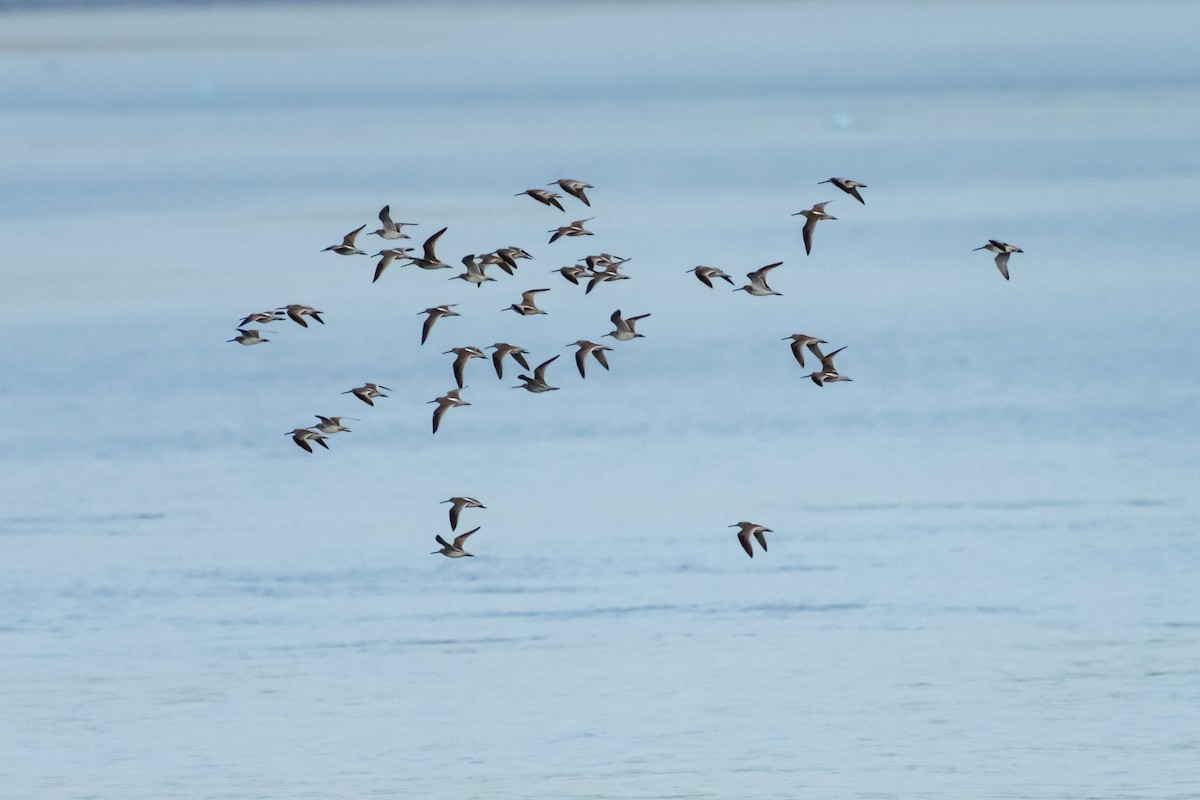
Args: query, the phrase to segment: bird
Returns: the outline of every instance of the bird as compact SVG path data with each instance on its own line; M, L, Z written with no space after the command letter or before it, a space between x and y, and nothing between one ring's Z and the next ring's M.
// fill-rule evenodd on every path
M450 558L473 557L474 554L468 553L463 549L463 545L466 539L481 528L477 527L456 537L452 544L448 542L439 534L435 536L436 542L442 546L439 550L433 551L429 554L441 554Z
M737 535L738 540L747 554L752 558L754 554L750 540L751 534L756 539L764 552L768 551L767 544L763 534L773 530L755 523L743 521L727 527L736 527L740 529Z
M266 324L281 320L285 317L281 311L277 311L258 312L252 313L244 317L237 325L238 329L243 328L250 324Z
M558 208L561 211L566 211L558 201L562 196L544 189L530 189L517 193L515 196L527 195L541 203Z
M525 369L530 368L524 356L528 354L528 350L506 343L496 343L489 347L496 349L491 358L492 359L498 379L503 379L503 357L510 356Z
M363 386L342 392L342 394L352 394L365 403L370 406L374 406L373 398L378 397L389 397L384 394L380 390L392 391L389 387L384 386L374 383L367 382Z
M410 253L413 248L401 247L382 250L371 257L380 257L380 261L377 264L372 282L376 282L380 278L384 271L392 262L398 258L411 259Z
M460 314L449 309L458 304L445 304L436 307L428 308L418 314L427 314L429 315L422 327L421 342L422 346L426 341L431 330L435 322L442 317L461 316Z
M470 403L462 400L459 395L460 389L456 388L428 403L437 403L437 408L433 411L432 422L432 432L436 434L442 417L449 408L472 405Z
M776 262L765 266L757 270L747 273L747 278L751 281L748 285L732 290L735 291L746 291L749 295L756 296L766 296L773 295L782 296L780 293L770 288L767 283L766 276L769 271L781 265L783 262Z
M239 335L231 340L227 340L227 343L232 342L236 342L244 346L250 346L271 341L262 337L260 331L256 329L249 329L237 328Z
M852 196L865 206L865 201L857 190L860 188L867 188L866 185L850 179L832 178L818 183L818 185L830 183L841 190Z
M543 314L547 313L537 307L534 296L537 293L550 291L549 287L540 289L529 290L522 293L522 302L512 304L507 308L501 310L512 310L523 316Z
M630 276L618 272L616 266L607 270L593 271L589 279L587 286L584 294L588 294L600 283L613 281L630 279Z
M585 189L594 188L593 186L578 180L568 179L560 179L547 185L557 185L564 191L583 202L586 205L590 207L590 203L584 191Z
M324 323L320 316L321 312L310 306L299 304L290 304L277 310L285 312L287 316L295 322L303 327L308 327L307 323L302 317L309 316L319 323L323 325Z
M807 347L820 358L821 352L817 345L822 344L828 344L825 340L803 334L796 333L782 339L786 341L790 339L792 342L790 347L794 356L801 367L805 367L804 354L804 348Z
M814 204L810 209L808 209L795 213L791 216L801 215L806 218L806 222L803 228L803 238L807 255L811 253L812 235L818 221L827 219L832 220L838 219L825 213L824 208L830 201Z
M997 267L1005 279L1009 280L1008 262L1009 258L1012 253L1023 253L1023 250L1015 246L995 240L989 240L986 245L974 249L975 251L984 249L997 254L994 260Z
M491 254L486 255L494 257L497 261L485 257L485 263L489 264L495 263L509 275L513 275L518 266L516 262L520 259L532 259L532 256L522 248L514 246L499 248Z
M366 252L356 247L355 242L357 235L365 228L365 224L344 236L342 243L324 248L321 252L328 251L332 251L340 255L348 255L357 254L368 255Z
M424 242L423 247L423 255L419 258L410 257L411 263L423 269L431 270L435 269L452 268L452 266L439 260L436 254L435 250L438 239L446 232L447 227L443 227Z
M382 225L381 229L369 233L368 235L377 235L384 239L392 240L397 239L407 239L412 238L402 231L403 226L409 225L414 226L418 223L409 223L405 222L397 223L392 220L390 216L390 205L385 205L381 210L378 215Z
M719 268L708 266L697 266L692 269L687 271L695 274L697 279L710 288L713 288L712 278L723 279L733 286L733 279L729 275Z
M336 416L332 417L326 417L319 415L314 415L319 420L319 424L312 427L324 434L331 434L341 432L350 432L352 431L341 424L342 419L352 419L352 418Z
M566 280L573 284L578 285L581 277L587 278L592 276L591 271L586 267L578 265L568 265L552 271L560 273Z
M550 386L545 379L545 371L548 365L561 356L557 355L537 366L534 370L534 377L532 378L522 374L517 377L524 382L522 385L513 387L514 388L522 388L534 393L540 393L558 389L559 387Z
M607 336L611 336L620 341L628 341L637 338L644 338L643 334L636 333L635 328L636 322L649 316L649 313L624 319L622 317L619 308L610 317L610 319L616 327L614 331L603 335Z
M578 346L578 350L575 355L575 359L578 370L582 378L586 378L585 371L585 361L589 354L594 356L604 369L609 370L609 366L605 352L613 349L592 341L581 339L566 346Z
M295 444L310 453L314 452L309 442L315 441L319 445L328 450L328 446L325 442L325 436L319 431L308 428L297 428L284 434L290 436Z
M547 232L552 234L549 243L552 243L557 240L562 236L575 237L587 235L594 235L593 232L586 230L582 225L595 217L588 218L573 221L567 226L563 226Z
M493 281L497 279L486 276L485 272L486 264L476 259L475 254L470 254L462 258L462 262L466 268L466 272L455 276L450 280L457 279L461 279L467 282L481 287L484 282Z
M449 510L449 519L452 532L456 528L461 511L466 508L487 508L476 498L456 496L441 502L453 504Z
M486 355L480 348L467 346L469 347L457 347L442 353L447 354L453 353L457 355L453 363L453 372L458 389L464 388L463 377L464 369L469 360L473 358L487 359Z
M802 376L809 378L817 385L823 387L824 383L843 382L851 382L852 379L844 376L839 373L833 362L833 358L847 347L844 346L827 354L821 352L817 345L810 345L810 350L817 355L821 363L821 370Z

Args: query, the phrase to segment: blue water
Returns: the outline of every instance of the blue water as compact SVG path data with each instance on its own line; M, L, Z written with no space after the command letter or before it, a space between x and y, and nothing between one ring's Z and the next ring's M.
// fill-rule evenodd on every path
M576 4L220 6L0 13L0 311L0 798L153 798L189 797L668 798L791 797L1200 798L1200 621L1197 480L1200 445L1194 220L1200 210L1200 79L1189 3L1130 4ZM373 285L371 260L319 252L387 204L422 237L445 225L443 260L519 243L536 257L481 289L395 264ZM432 437L428 402L451 386L449 347L502 341L525 345L561 390L532 396L482 362L468 366L466 400ZM564 343L609 332L612 309L653 314L583 382ZM271 325L268 345L228 345L240 316L294 301L323 309L326 326ZM780 340L795 331L826 337L853 383L814 387ZM550 271L598 250L628 256L631 279L584 293ZM705 288L684 270L712 263L736 276L777 260L771 299ZM473 559L432 556L453 494L478 496L489 508L463 512ZM564 214L513 194L562 176L593 182L591 209L572 201ZM283 434L320 414L359 417L323 451L304 453ZM745 518L770 526L769 551L746 559L729 525ZM794 211L833 198L807 257ZM1020 245L1005 283L980 245L992 237ZM591 215L595 236L546 244L550 228ZM394 388L372 409L340 393L367 380ZM523 318L499 310L539 287L546 316ZM820 182L834 174L866 182L865 207ZM420 347L421 308L460 304Z

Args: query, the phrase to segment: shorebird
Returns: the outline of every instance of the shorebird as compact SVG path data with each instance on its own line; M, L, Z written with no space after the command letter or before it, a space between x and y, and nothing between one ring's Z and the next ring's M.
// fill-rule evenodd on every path
M738 540L748 555L752 558L754 554L750 538L752 534L765 553L768 549L764 534L773 530L755 523L743 521L728 527L736 527L740 529L737 535Z
M390 205L385 205L381 210L378 215L382 225L381 229L371 232L367 235L377 235L384 239L394 240L395 239L407 239L412 238L402 231L403 226L414 226L418 223L413 223L403 222L397 223L392 220L390 216Z
M637 338L644 338L643 334L636 333L635 328L636 322L649 316L649 313L623 319L618 308L610 317L610 319L616 327L614 331L603 335L607 336L611 336L620 341L628 341Z
M584 293L589 294L599 283L630 279L630 276L618 272L615 266L607 270L594 271L591 275Z
M312 427L324 434L332 434L340 432L350 432L352 431L341 424L342 419L354 419L352 418L338 416L330 417L326 417L319 415L314 415L319 420L319 424Z
M806 217L806 222L803 228L803 238L807 255L811 253L812 235L818 221L827 219L830 220L838 219L825 213L824 208L830 201L821 202L816 204L810 208L791 215L793 216L800 215Z
M298 428L286 433L285 435L291 436L295 444L310 453L314 452L309 442L315 442L324 448L328 450L328 446L325 442L325 436L319 431L308 428Z
M585 362L588 355L592 354L605 370L609 370L609 366L605 352L613 349L592 341L581 339L566 346L578 346L578 350L575 355L575 361L581 378L586 378L585 371Z
M866 185L850 179L832 178L818 183L818 185L826 183L830 183L841 190L852 196L865 206L865 202L857 190L860 188L867 188Z
M557 355L537 366L534 370L534 377L532 378L522 374L517 377L524 382L522 385L512 388L522 388L534 393L540 393L558 389L559 387L550 386L545 379L545 371L548 365L561 356Z
M586 230L582 225L595 217L593 217L573 221L567 226L563 226L547 232L552 234L549 243L552 243L557 240L562 236L575 237L587 235L594 235L593 232Z
M380 257L380 261L377 264L372 282L376 282L393 260L400 258L407 259L411 259L410 253L413 248L401 247L382 250L371 257Z
M227 340L227 343L236 342L244 346L250 346L271 341L262 337L260 331L256 329L249 329L237 328L239 335L231 340Z
M551 291L548 287L540 289L529 290L522 293L522 300L519 304L515 303L502 310L512 310L523 316L542 314L547 313L538 308L535 301L534 295L541 292Z
M562 196L544 189L528 189L515 195L515 196L528 195L539 202L548 206L552 206L557 208L561 211L566 211L558 201Z
M457 279L461 279L467 282L475 285L481 287L484 282L493 281L497 279L486 276L485 271L487 264L477 260L474 254L470 254L462 258L462 262L466 268L466 272L455 276L450 280Z
M365 228L365 224L344 236L342 243L325 248L321 251L332 251L340 255L348 255L357 254L368 255L366 252L356 247L355 242L357 235Z
M516 262L520 259L532 259L532 256L522 248L513 246L498 249L489 255L494 256L499 262L494 262L489 259L484 263L495 263L509 275L513 275L518 266Z
M435 269L452 268L452 266L439 260L435 252L436 244L439 238L446 232L447 228L444 227L428 238L423 245L423 255L419 258L410 257L411 263L423 269L431 270Z
M723 279L733 286L733 279L729 275L719 268L708 266L698 266L686 272L691 272L695 274L697 279L710 288L713 288L712 278Z
M374 406L373 398L378 397L389 397L384 394L380 390L392 391L389 387L384 386L374 383L365 383L363 386L342 392L342 394L352 394L365 403L370 406Z
M437 398L428 402L437 404L432 417L432 431L435 435L440 425L441 419L449 408L472 405L470 403L462 400L459 395L460 389L456 388Z
M287 316L295 322L303 327L308 327L307 323L302 317L309 316L319 323L323 325L323 321L320 316L321 312L310 306L299 304L290 304L277 310L285 312Z
M457 355L453 363L452 367L457 386L460 389L464 388L463 375L465 366L469 360L474 358L487 359L486 355L480 348L467 346L469 347L457 347L442 353L447 354L453 353Z
M578 180L568 179L560 179L547 185L557 185L564 191L583 202L586 205L590 207L590 203L584 192L585 189L594 188L593 186Z
M564 278L573 284L579 285L579 278L583 277L587 278L592 276L592 272L587 267L576 265L570 265L551 271L560 273Z
M456 537L452 544L443 539L440 534L436 535L435 539L441 546L440 550L430 552L430 554L441 554L450 558L473 557L473 554L467 552L463 549L463 545L466 539L481 528L477 527L469 531Z
M258 312L252 313L243 318L237 325L239 329L251 324L266 324L281 320L285 317L281 311L277 311Z
M466 508L487 508L480 501L474 498L456 496L441 502L453 504L449 510L449 518L452 531L456 528L461 511Z
M810 350L819 357L822 369L801 377L808 377L817 385L823 387L824 383L843 382L852 382L851 378L841 375L833 363L833 358L847 347L844 346L827 354L822 353L815 344L810 346Z
M525 369L530 368L524 356L528 354L528 350L506 343L497 343L489 347L496 349L491 357L499 380L503 378L503 360L505 356L510 356Z
M804 354L803 350L807 346L812 352L820 358L822 354L818 346L820 344L828 344L825 340L803 334L796 333L782 339L785 341L791 339L792 343L790 346L792 352L801 367L805 367Z
M1015 246L995 240L989 240L986 245L974 249L975 251L984 249L997 254L994 260L997 267L1005 279L1009 280L1008 262L1009 258L1012 253L1023 253L1023 250Z
M751 282L747 285L733 290L736 291L746 291L749 295L756 296L766 296L773 295L782 296L780 293L771 289L767 283L766 276L769 271L781 265L783 262L776 262L765 266L757 270L747 273L747 277Z
M428 319L422 324L421 345L425 343L432 328L435 322L442 317L457 316L462 316L450 310L455 304L446 304L435 307L428 308L418 314L428 314Z

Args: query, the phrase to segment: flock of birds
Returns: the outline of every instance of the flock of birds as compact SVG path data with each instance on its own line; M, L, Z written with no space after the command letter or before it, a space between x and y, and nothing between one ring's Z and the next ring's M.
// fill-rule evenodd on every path
M357 246L357 238L367 226L363 225L345 235L341 242L321 250L343 256L362 255L377 259L372 282L377 282L392 263L424 270L454 269L438 257L437 245L447 226L427 237L418 255L414 248L396 245L371 255ZM237 324L238 335L229 341L246 346L268 343L260 327L287 319L307 329L309 319L323 325L322 312L308 305L291 304L267 311L248 314ZM554 270L572 285L583 286L586 295L602 284L631 278L620 270L628 260L606 252L579 258L577 263ZM826 340L797 332L784 338L800 367L806 367L805 354L815 357L820 367L804 376L818 386L853 380L840 372L833 359L845 346L825 353ZM504 341L487 347L497 378L503 380L505 358L510 358L533 375L520 374L518 387L535 394L559 389L548 382L547 370L562 354L552 356L531 369L527 350ZM453 277L478 286L498 280L486 273L491 267L515 276L520 261L534 258L522 247L508 246L481 255L469 254L460 259L466 271ZM482 347L460 345L442 353L455 356L450 366L456 386L433 400L432 431L435 435L449 409L472 405L461 398L467 366L472 360L489 358ZM313 443L328 450L328 437L351 430L342 424L353 417L315 415L319 423L287 432L297 446L313 454ZM582 379L590 358L609 371L608 353L615 349L590 339L579 339L567 346L575 348L575 364ZM615 329L603 335L624 342L645 337L635 329L638 322L651 316L649 312L625 317L619 308L609 317ZM827 200L791 215L805 217L802 233L806 255L811 253L817 223L837 219L826 212ZM748 284L733 289L757 297L781 295L768 284L768 273L784 262L776 262L747 273ZM764 552L768 549L764 534L774 531L754 522L742 521L728 527L738 528L737 539L749 557L753 558L752 537ZM392 221L390 206L384 206L378 214L381 227L368 233L389 241L412 239L403 229L418 223ZM425 345L437 320L460 315L452 302L417 312L427 317L421 327L420 344ZM996 239L976 249L996 253L994 261L1005 280L1009 280L1008 262L1011 254L1024 252L1019 248ZM520 300L503 309L525 317L546 314L537 304L537 296L550 288L524 290ZM478 531L479 526L447 542L439 533L435 538L441 549L431 552L452 558L473 556L463 548L467 538ZM717 279L734 286L733 277L717 267L700 265L686 271L711 289ZM381 384L369 382L345 391L371 407L391 389ZM549 230L549 245L563 238L595 235L584 227L594 216ZM517 193L565 213L563 194L536 187ZM594 186L575 179L562 179L549 183L590 208L586 191ZM456 530L461 511L471 508L487 508L476 498L456 496L442 502L451 504L449 515L451 532ZM829 183L865 205L860 190L868 186L851 179L830 178L817 184Z

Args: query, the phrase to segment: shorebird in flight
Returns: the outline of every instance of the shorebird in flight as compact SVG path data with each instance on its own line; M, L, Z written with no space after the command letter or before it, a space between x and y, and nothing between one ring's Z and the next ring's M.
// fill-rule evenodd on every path
M991 240L985 245L974 249L975 251L984 249L997 254L994 260L997 267L1005 280L1009 280L1008 262L1009 258L1012 253L1023 253L1023 250L1015 246L995 240Z
M866 185L850 179L832 178L818 183L819 184L830 183L841 190L852 196L865 206L865 201L857 190L860 188L867 188Z
M547 232L552 234L549 243L552 243L557 240L562 236L575 237L587 235L594 235L593 232L586 230L583 225L595 217L571 221L569 225L560 227Z
M585 371L585 363L588 355L592 354L605 370L609 370L609 366L605 352L613 349L593 341L581 339L566 346L575 346L579 348L575 355L575 361L581 378L586 378Z
M452 367L457 386L460 389L464 388L464 383L463 378L465 365L473 358L487 359L486 355L480 348L467 346L469 347L457 347L442 353L447 354L453 353L457 355L453 363Z
M729 275L719 268L708 266L697 266L692 269L687 271L695 274L698 280L710 288L713 288L712 278L722 279L733 285L733 280Z
M237 326L239 329L251 324L267 324L273 322L282 320L285 316L281 311L277 310L276 311L260 312L251 313L242 319Z
M449 520L452 531L456 529L460 514L463 509L470 508L487 508L476 498L456 496L441 502L453 504L449 510Z
M295 444L310 453L314 452L310 443L315 441L319 445L328 450L328 446L325 442L325 436L319 431L308 428L298 428L286 433L287 436L291 436Z
M544 189L529 189L514 195L517 196L527 195L545 205L555 207L562 211L566 211L559 202L561 195Z
M430 552L430 554L441 554L450 558L473 557L474 554L467 552L463 549L463 545L466 539L481 528L477 527L456 537L452 543L447 542L440 534L436 535L435 539L441 546L440 550Z
M560 274L568 281L576 285L580 285L579 280L581 277L586 278L591 277L592 273L587 267L578 265L568 265L552 271Z
M545 379L545 373L547 366L561 356L557 355L535 367L533 378L522 374L517 377L524 382L520 385L512 388L522 388L534 393L540 393L558 389L559 387L550 386Z
M398 258L411 259L410 253L413 248L401 247L382 250L371 257L379 257L380 261L377 263L372 282L376 282L391 263Z
M319 415L314 415L319 420L318 424L312 427L324 434L332 434L340 432L351 432L351 429L345 427L341 422L344 419L355 419L341 416L327 417Z
M368 235L377 235L384 239L394 240L395 239L407 239L412 238L402 231L403 226L414 226L418 223L413 223L403 222L397 223L392 220L390 216L390 205L385 205L378 214L382 226L380 229L369 233Z
M807 255L811 253L812 240L813 232L818 221L825 220L834 220L838 219L825 213L824 208L831 200L816 204L809 209L793 214L793 216L800 215L806 217L806 222L803 228L803 238Z
M470 403L462 400L459 395L460 389L456 388L437 398L428 402L437 404L432 417L432 431L435 435L440 425L441 419L449 408L472 405Z
M491 358L492 359L498 379L503 379L503 360L505 356L511 356L522 368L526 369L530 368L524 356L528 354L528 350L506 343L497 343L489 347L496 349Z
M603 335L611 336L620 341L628 341L637 338L644 338L643 334L636 333L635 328L636 322L649 316L649 313L636 316L625 319L621 317L621 311L618 309L609 317L615 326L615 330Z
M308 316L323 325L324 323L319 314L324 313L310 306L299 304L292 304L279 309L279 311L286 312L286 315L295 322L303 327L309 327L303 317Z
M803 334L796 333L782 339L785 341L792 340L790 347L792 352L801 367L805 367L804 354L804 347L809 348L811 352L819 358L823 355L817 345L828 343L824 340Z
M841 375L833 363L833 358L847 347L844 346L827 354L822 353L814 343L809 349L818 356L821 363L821 369L803 377L809 378L817 385L823 387L824 383L845 382L852 382L851 378Z
M342 392L342 394L352 394L365 403L370 406L374 406L374 397L388 397L388 395L383 394L381 390L392 391L389 387L384 386L374 383L365 383L363 386Z
M767 273L771 270L781 265L783 262L776 262L765 266L757 270L747 273L747 277L751 282L747 285L733 290L736 291L746 291L749 295L756 296L768 296L773 295L782 296L780 293L772 289L767 283Z
M728 527L736 527L740 529L737 535L738 540L747 554L752 558L754 554L750 538L753 535L758 542L764 552L768 551L767 544L763 534L773 530L755 523L743 521Z
M260 331L256 329L251 329L237 328L239 335L231 340L227 340L227 343L234 342L244 346L250 346L270 341L269 339L263 338Z
M322 252L327 251L332 251L340 255L349 255L356 254L369 255L364 251L356 247L355 241L358 234L365 228L365 224L345 235L342 242L339 244L323 248Z
M413 257L409 256L411 263L423 269L431 270L435 269L452 268L452 266L441 261L437 257L435 248L438 240L446 231L448 227L444 227L424 241L423 248L423 253L422 257Z
M421 344L425 343L435 322L442 317L461 316L460 314L449 309L458 304L445 304L436 307L428 308L417 314L429 314L422 327Z
M547 313L538 308L534 296L538 293L550 291L549 287L540 289L529 290L522 293L522 302L512 304L507 308L502 310L512 310L523 316L545 314Z
M594 188L593 186L578 180L568 179L560 179L547 185L557 185L564 191L583 202L586 205L590 207L590 203L584 191L585 189Z
M455 276L450 280L457 279L461 279L467 282L475 285L481 287L484 282L493 281L497 279L486 276L485 271L487 264L477 259L474 254L470 254L462 258L462 262L466 268L466 272Z

